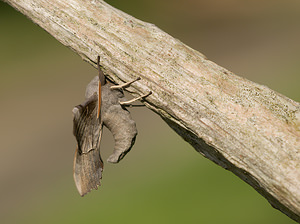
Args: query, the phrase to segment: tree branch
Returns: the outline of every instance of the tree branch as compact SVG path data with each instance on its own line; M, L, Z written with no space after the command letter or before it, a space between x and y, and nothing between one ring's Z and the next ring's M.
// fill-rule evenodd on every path
M27 16L62 43L70 48L95 67L97 55L101 55L101 60L104 71L111 79L118 83L129 81L139 77L143 78L138 82L134 83L129 89L133 95L141 95L152 91L152 95L146 98L145 103L149 108L159 114L172 128L195 148L198 152L226 169L230 170L253 187L269 201L272 205L296 221L300 222L300 104L266 87L237 76L225 69L208 60L200 53L190 48L153 25L139 20L114 8L100 0L4 0Z

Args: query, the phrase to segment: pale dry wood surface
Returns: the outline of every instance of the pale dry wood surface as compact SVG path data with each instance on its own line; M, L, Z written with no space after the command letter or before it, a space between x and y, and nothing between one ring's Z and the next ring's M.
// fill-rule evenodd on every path
M197 151L216 163L234 173L253 187L269 201L272 205L300 223L300 104L262 85L257 84L238 76L210 61L206 57L159 29L155 25L143 22L99 0L4 0L10 4L48 32L63 44L70 48L91 64L96 67L96 59L99 54L103 68L108 77L118 83L129 81L141 76L140 81L133 84L129 89L133 95L142 95L152 90L152 94L144 100L146 106L157 113L180 135L194 147Z

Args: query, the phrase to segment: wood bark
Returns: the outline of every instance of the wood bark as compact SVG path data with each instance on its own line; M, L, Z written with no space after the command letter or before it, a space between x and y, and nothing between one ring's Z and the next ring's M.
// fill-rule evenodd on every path
M146 23L116 9L100 0L4 0L9 4L24 14L48 32L59 41L70 48L95 67L97 56L101 55L101 64L107 76L117 83L129 81L141 76L140 81L133 84L128 90L134 95L142 95L152 90L152 94L144 100L146 106L157 113L180 135L194 147L197 151L224 168L231 171L253 187L270 202L272 206L278 209L296 221L300 222L300 104L266 87L237 76L209 60L205 56L164 32L152 24Z

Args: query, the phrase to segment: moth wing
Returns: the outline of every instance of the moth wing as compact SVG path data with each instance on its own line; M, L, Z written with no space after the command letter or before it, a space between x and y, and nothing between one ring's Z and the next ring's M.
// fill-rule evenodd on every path
M97 119L98 102L97 101L97 94L94 94L83 103L75 107L73 110L74 117L73 122L73 133L76 138L77 142L77 148L75 154L74 162L73 173L74 178L77 189L82 197L93 189L97 189L100 184L100 180L102 176L103 164L100 154L100 145L101 137L102 133L103 123L100 119Z

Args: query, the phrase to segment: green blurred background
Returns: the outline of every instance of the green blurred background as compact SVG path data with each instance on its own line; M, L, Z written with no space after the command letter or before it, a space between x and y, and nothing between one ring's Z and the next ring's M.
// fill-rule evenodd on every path
M295 222L271 207L265 199L249 186L232 174L204 158L178 136L155 114L145 108L134 108L130 109L139 129L137 140L132 150L120 164L116 165L105 163L102 185L99 190L93 192L82 198L78 194L74 185L72 175L72 166L74 151L76 146L72 131L72 107L82 101L86 84L97 74L96 70L86 63L72 51L62 45L42 29L4 3L0 2L0 97L1 102L0 131L1 151L0 162L0 223L158 223L227 223L286 224ZM110 4L142 20L153 23L180 40L203 53L211 60L241 76L265 85L297 101L300 101L300 41L300 0L166 0L162 1L154 0L108 0ZM102 147L104 161L113 149L113 140L111 134L105 129Z

